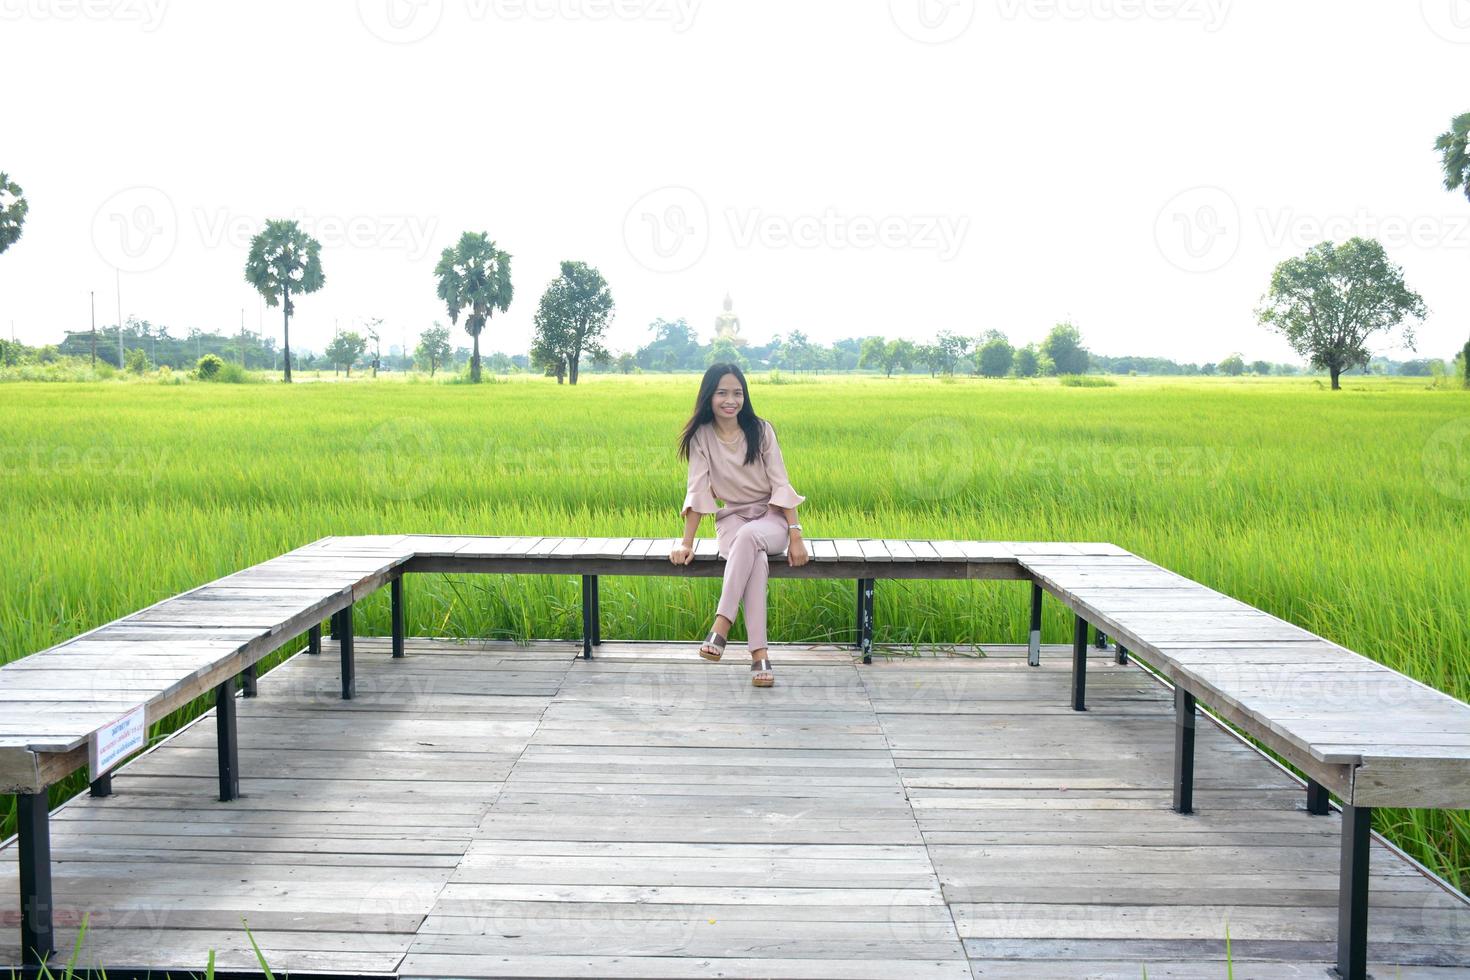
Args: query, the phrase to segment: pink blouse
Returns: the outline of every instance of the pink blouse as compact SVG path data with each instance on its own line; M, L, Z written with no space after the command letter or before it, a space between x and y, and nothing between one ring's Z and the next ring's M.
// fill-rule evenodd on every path
M700 425L691 439L687 491L680 516L692 510L702 514L714 512L716 521L733 512L752 519L762 517L771 505L793 509L807 499L792 489L773 427L762 418L763 445L755 462L745 466L746 441L743 431L737 436L734 445L727 446L718 438L711 421ZM723 508L717 504L717 500L725 502Z

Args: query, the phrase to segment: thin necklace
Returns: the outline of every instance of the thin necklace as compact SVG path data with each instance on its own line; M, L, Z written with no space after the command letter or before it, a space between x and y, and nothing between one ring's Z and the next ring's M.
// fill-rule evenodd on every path
M720 437L717 428L714 430L717 439L723 444L728 446L733 445L743 437L743 429L733 440L726 440Z

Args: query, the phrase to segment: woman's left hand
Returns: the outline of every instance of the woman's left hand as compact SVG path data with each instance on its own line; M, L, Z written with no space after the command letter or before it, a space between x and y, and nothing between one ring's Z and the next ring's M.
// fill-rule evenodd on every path
M793 567L803 565L809 560L809 556L803 540L798 536L790 540L788 550L788 564Z

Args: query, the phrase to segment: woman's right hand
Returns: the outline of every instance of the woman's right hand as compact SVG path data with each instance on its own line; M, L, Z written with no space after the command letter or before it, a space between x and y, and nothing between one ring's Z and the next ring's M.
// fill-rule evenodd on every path
M678 542L672 549L670 555L670 561L677 565L686 565L692 562L693 554L693 550L688 546Z

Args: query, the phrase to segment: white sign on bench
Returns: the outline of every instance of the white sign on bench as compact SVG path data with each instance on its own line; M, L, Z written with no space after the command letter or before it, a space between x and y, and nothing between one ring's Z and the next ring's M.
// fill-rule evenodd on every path
M140 705L127 714L93 734L89 742L89 779L96 780L133 752L143 747L146 742L147 734L145 718L145 706Z

